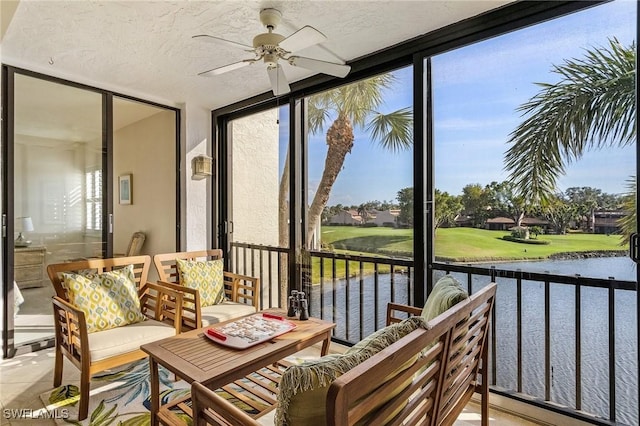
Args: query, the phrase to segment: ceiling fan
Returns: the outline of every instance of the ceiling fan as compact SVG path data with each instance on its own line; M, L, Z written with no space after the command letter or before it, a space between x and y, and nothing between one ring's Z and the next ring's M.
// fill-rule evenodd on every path
M310 26L305 26L287 37L277 33L273 32L282 19L281 11L271 8L260 11L260 21L267 28L268 32L259 34L253 38L253 46L248 45L205 34L195 35L191 38L214 42L223 42L229 45L254 53L255 57L197 73L202 76L218 75L262 61L266 64L267 71L274 95L278 96L290 92L290 87L279 61L280 60L293 66L297 66L318 72L342 78L350 72L350 66L340 63L329 62L295 55L292 53L327 40L326 36L316 29Z

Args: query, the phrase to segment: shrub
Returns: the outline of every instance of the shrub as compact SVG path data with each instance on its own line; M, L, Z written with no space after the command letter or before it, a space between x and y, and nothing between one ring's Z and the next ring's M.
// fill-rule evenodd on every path
M530 234L534 237L532 238L537 238L538 235L542 235L544 232L544 230L539 226L533 226L531 227L530 228Z
M528 239L529 237L529 229L526 227L522 226L519 226L511 228L511 235L513 238L520 239Z
M511 235L506 235L502 237L502 239L513 242L526 244L539 245L546 245L550 244L550 241L534 239L526 239L515 237Z

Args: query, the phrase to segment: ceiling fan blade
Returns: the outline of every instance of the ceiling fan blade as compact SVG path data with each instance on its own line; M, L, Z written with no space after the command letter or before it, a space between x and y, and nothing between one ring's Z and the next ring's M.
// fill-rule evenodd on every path
M311 70L334 76L342 78L347 76L349 74L351 67L347 65L329 62L304 57L294 56L287 59L292 66L299 66Z
M241 48L250 51L254 51L254 48L251 46L217 37L209 35L203 34L198 35L191 36L194 39L203 40L209 42L217 43L222 42L237 48Z
M244 67L251 64L255 62L255 60L251 59L249 60L245 60L238 62L233 63L212 69L198 73L201 76L207 74L215 75L219 75L230 71Z
M274 95L279 96L290 92L290 87L282 68L279 64L274 67L268 68L267 71L271 84Z
M326 36L316 29L310 26L305 26L300 29L279 43L279 47L289 52L294 52L305 48L322 42L326 40Z

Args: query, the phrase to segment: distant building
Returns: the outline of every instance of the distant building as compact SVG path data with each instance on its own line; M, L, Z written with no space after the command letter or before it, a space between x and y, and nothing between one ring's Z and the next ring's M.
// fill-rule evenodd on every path
M510 218L502 217L497 217L495 218L491 218L486 220L485 225L485 229L490 230L508 230L516 225L514 220Z
M328 221L330 225L359 225L363 223L362 217L358 213L357 211L353 210L343 210L331 217Z
M387 226L391 225L395 226L397 223L397 219L400 214L400 209L391 209L384 211L374 211L369 213L369 218L368 222L374 223L378 226Z
M485 229L492 230L509 230L516 225L515 221L511 218L503 217L489 218L485 223ZM538 226L544 229L545 231L549 228L550 224L547 220L531 217L524 217L521 222L521 226L531 227L534 226Z
M549 221L546 220L533 217L526 217L521 221L521 225L529 227L538 226L545 230L546 230L551 226Z
M455 226L460 227L473 227L474 222L474 218L470 215L460 214L455 217L454 222Z
M620 220L628 214L623 211L617 210L615 211L598 211L594 212L594 221L593 232L597 234L616 234L620 232L621 228L619 222Z

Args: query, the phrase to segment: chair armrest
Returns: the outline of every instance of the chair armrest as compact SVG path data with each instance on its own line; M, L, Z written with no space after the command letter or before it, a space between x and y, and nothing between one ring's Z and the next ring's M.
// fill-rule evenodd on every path
M204 424L232 426L259 426L260 424L244 412L229 402L198 382L193 382L191 389L193 408L193 425Z
M158 321L171 322L177 333L181 333L182 329L183 292L156 283L146 282L140 290L139 294L141 307L141 311L147 316Z
M199 291L196 289L165 281L158 280L157 285L164 287L173 291L180 292L182 295L182 331L199 328L202 326L202 318Z
M239 303L243 302L254 307L257 311L261 308L259 307L260 295L260 282L259 278L252 277L224 271L223 275L227 285L231 285L231 291L227 291L227 295L231 301Z
M52 297L53 307L56 345L69 355L79 366L82 360L86 359L90 361L88 335L85 313L73 305L58 296Z
M413 316L420 316L422 312L422 308L412 306L393 303L388 303L387 308L387 316L386 325L399 322L408 317ZM402 312L405 315L397 315Z

